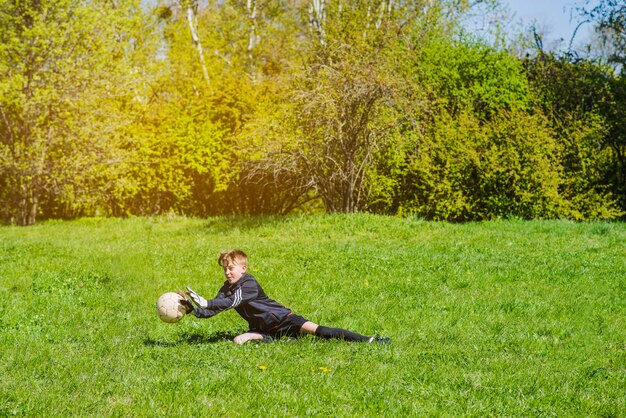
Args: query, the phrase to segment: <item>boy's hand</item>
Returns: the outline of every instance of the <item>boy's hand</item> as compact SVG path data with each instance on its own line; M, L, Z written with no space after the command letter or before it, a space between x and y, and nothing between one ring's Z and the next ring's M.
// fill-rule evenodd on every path
M188 286L187 287L187 295L191 298L194 303L200 307L205 308L209 305L208 304L207 300L195 292Z
M178 290L178 294L184 299L180 300L180 304L184 306L186 313L187 314L192 313L194 309L193 305L186 295L182 290Z

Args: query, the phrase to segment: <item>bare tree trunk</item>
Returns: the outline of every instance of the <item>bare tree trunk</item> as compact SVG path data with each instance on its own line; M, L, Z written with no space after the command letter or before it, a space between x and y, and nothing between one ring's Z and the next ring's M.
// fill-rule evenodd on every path
M18 220L18 225L23 226L27 225L27 209L28 205L27 190L25 184L21 183L21 197L19 205Z
M22 180L21 189L21 197L19 206L18 225L23 226L35 225L38 207L37 191L33 190L33 186L28 184Z
M36 192L32 189L29 194L29 203L28 212L27 225L34 225L36 221L38 206L38 198Z
M203 72L204 77L207 85L210 85L210 79L204 55L203 49L198 33L197 17L195 9L195 2L191 1L187 4L186 11L186 15L192 39L194 45L198 51L200 62Z
M249 15L248 15L250 22L250 29L249 40L247 50L248 51L249 69L250 76L253 82L257 82L257 74L253 51L260 41L260 37L257 33L256 27L257 9L257 0L247 0L247 7Z
M309 18L310 24L313 28L317 34L319 40L322 46L326 46L326 34L324 29L326 17L325 4L325 0L312 0L309 9Z

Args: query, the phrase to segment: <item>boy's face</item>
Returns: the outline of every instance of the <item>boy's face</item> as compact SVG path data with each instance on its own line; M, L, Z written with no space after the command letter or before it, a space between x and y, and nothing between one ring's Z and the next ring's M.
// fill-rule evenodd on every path
M231 284L235 284L243 275L247 269L247 264L236 264L232 262L227 263L223 268L227 281Z

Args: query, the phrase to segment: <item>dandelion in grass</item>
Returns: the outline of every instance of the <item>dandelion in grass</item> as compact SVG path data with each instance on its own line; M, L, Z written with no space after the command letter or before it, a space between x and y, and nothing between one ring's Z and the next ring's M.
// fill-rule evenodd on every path
M319 371L320 370L325 373L329 373L333 370L332 369L325 367L319 367Z
M267 368L267 366L262 364L258 366L258 369L262 371L265 371Z

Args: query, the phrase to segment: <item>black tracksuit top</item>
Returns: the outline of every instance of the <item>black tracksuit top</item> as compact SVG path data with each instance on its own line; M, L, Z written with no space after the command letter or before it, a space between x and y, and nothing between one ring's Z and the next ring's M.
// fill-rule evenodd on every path
M208 304L206 308L194 308L194 315L199 318L208 318L233 307L238 313L238 314L248 322L250 331L267 331L279 325L292 311L279 303L269 298L265 293L255 277L245 272L238 281L232 285L226 280L215 298L207 301Z

